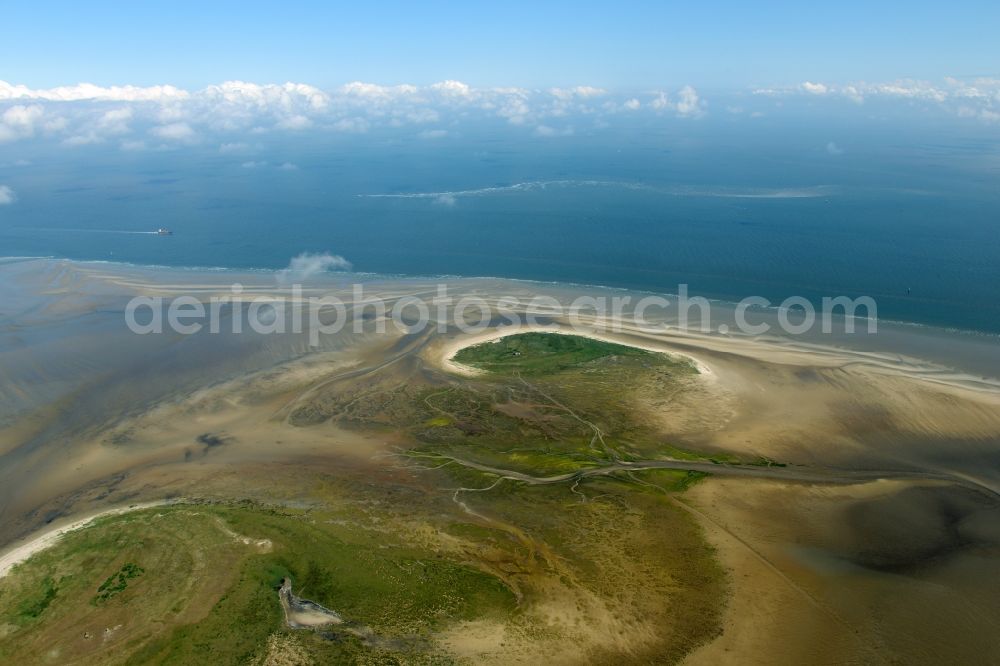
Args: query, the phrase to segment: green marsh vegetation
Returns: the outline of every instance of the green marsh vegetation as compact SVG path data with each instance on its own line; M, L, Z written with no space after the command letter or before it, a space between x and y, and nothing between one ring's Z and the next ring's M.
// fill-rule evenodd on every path
M428 636L457 622L483 617L506 618L515 608L514 594L499 579L457 560L397 542L394 546L322 513L259 507L208 504L171 506L102 519L66 537L55 546L33 557L0 582L0 662L35 663L42 654L60 662L157 664L180 663L246 663L264 654L272 634L291 634L313 657L346 661L361 653L381 654L386 659L423 654ZM298 594L334 609L355 626L365 627L378 642L370 646L353 633L334 637L285 627L276 591L285 576L292 578Z

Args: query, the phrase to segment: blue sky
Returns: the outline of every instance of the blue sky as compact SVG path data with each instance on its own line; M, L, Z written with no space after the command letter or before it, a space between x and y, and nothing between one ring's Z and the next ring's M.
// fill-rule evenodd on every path
M354 80L422 85L454 78L478 86L551 86L590 85L613 89L639 89L692 84L703 90L796 84L802 81L844 82L983 77L1000 77L1000 50L997 46L1000 4L996 2L630 2L386 2L372 3L288 2L41 2L6 3L0 51L0 80L39 88L82 82L147 85L167 83L189 89L233 79L260 82L304 81L324 89Z
M129 152L215 145L233 155L253 156L264 137L315 132L355 134L408 132L415 139L456 141L483 124L548 141L624 128L663 127L678 123L739 123L750 134L763 123L943 122L990 137L1000 130L1000 52L994 32L1000 23L1000 3L734 2L420 2L345 3L295 2L41 2L12 3L0 12L0 165L29 159L11 154L41 142L73 150L104 146ZM844 149L831 138L828 153L836 156Z

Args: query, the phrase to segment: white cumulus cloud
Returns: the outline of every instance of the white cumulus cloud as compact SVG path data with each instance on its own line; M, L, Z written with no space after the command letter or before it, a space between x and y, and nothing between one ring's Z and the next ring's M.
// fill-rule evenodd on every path
M468 97L473 94L473 90L469 85L459 81L453 80L448 80L430 85L431 90L445 95L459 97Z
M689 84L678 90L676 103L672 101L670 96L665 91L657 91L654 97L649 103L649 107L658 113L672 111L678 116L684 118L697 118L704 115L705 102L701 98L696 89Z
M277 128L292 130L302 130L311 127L313 123L309 118L301 114L297 114L279 120L276 124Z
M194 138L195 132L188 123L180 122L164 125L159 125L150 129L150 133L161 139L172 141L188 141Z
M679 92L679 100L676 106L678 115L682 116L697 117L703 115L704 102L700 98L698 92L691 86L689 85L682 88Z
M190 93L169 85L142 87L128 85L120 86L103 87L88 83L84 83L47 89L31 89L23 85L14 85L0 80L0 100L21 100L70 101L93 100L139 102L147 101L160 102L171 100L182 100L190 97Z
M351 118L342 118L333 123L333 128L338 131L350 133L362 133L367 132L370 126L369 121L361 117L353 117Z
M583 98L599 97L607 94L607 91L601 88L589 86L578 86L570 88L552 88L548 91L552 96L563 99L576 97Z
M106 111L97 122L97 126L105 132L109 134L123 134L130 132L129 122L133 116L133 109L126 107Z
M260 109L290 109L305 107L320 110L326 107L329 101L327 94L315 87L306 84L289 82L281 85L271 84L264 85L240 81L229 81L221 84L211 85L199 92L197 96L206 100L241 107L252 107Z
M607 127L609 118L622 111L671 112L682 117L698 117L706 107L694 89L688 86L672 96L660 92L648 100L632 95L620 95L592 86L540 89L509 87L478 87L452 79L424 86L405 84L389 86L355 80L328 92L304 83L262 84L244 81L228 81L189 91L170 86L99 86L87 83L38 90L0 81L0 143L38 138L81 146L115 140L125 149L140 148L140 140L123 141L126 135L147 136L161 142L160 147L211 140L224 152L254 153L246 147L251 135L305 130L361 133L384 127L401 128L432 124L442 128L412 129L414 137L435 138L466 122L495 119L544 135L564 134L569 123L596 128Z
M16 200L16 196L13 190L8 186L4 185L0 185L0 205L7 205L11 204Z
M376 98L387 99L404 95L415 94L418 89L413 85L386 86L358 81L355 81L344 85L340 88L340 92L345 95L366 98Z
M292 258L288 266L277 273L278 284L289 284L305 280L314 275L326 272L340 270L351 270L352 264L342 256L325 253L303 253Z
M650 102L650 106L657 111L662 111L673 107L669 99L669 98L665 92L659 91L654 99Z
M752 91L757 95L776 97L802 95L815 95L833 98L843 98L858 104L871 100L902 101L915 104L920 103L926 108L942 107L953 112L960 117L988 120L995 114L1000 113L1000 80L986 77L980 77L969 80L947 78L941 83L910 79L876 83L856 82L845 84L824 83L807 81L792 87L762 88Z
M43 106L36 105L15 105L5 110L0 117L0 142L32 137L36 133L36 128L44 114Z

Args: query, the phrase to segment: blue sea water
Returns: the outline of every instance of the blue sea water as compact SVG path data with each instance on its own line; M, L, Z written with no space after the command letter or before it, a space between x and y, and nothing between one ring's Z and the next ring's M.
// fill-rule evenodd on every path
M226 152L215 141L169 150L123 151L112 145L72 148L41 143L5 146L0 154L0 183L15 189L17 202L0 207L0 256L49 256L160 265L280 269L301 252L329 252L347 257L358 271L390 274L493 276L615 286L670 293L687 283L691 292L729 300L760 294L776 303L789 296L872 296L882 318L1000 333L1000 136L981 127L933 121L839 123L834 119L727 123L725 118L664 127L647 125L578 132L566 137L540 138L515 128L465 127L462 132L430 141L403 130L354 135L328 133L252 138L244 153ZM161 226L175 233L167 238L144 233Z

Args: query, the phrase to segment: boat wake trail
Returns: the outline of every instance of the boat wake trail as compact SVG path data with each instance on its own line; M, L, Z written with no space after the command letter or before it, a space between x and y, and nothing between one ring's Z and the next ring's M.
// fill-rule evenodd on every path
M73 233L102 234L137 234L141 236L156 236L163 235L158 231L131 231L127 229L83 229L63 227L61 228L56 227L46 228L31 227L31 231L57 231L63 233L68 231ZM23 229L27 229L27 227L20 227Z

